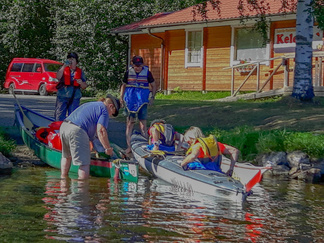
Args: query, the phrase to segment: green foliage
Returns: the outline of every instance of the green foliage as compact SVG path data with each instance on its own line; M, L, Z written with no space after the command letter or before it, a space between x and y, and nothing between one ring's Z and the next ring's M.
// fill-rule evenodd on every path
M324 30L324 5L323 0L314 0L312 4L313 10L313 14L315 18L316 22L317 22L320 29Z
M264 131L260 132L260 135L258 140L256 144L256 148L259 154L274 152L285 151L285 142L287 134L285 130L273 130L271 131Z
M49 50L52 46L51 41L55 25L50 13L51 0L15 0L17 1L2 0L0 6L0 56L1 60L0 67L0 78L1 84L4 80L4 78L7 67L13 57L22 57L55 58L55 56L50 55Z
M251 127L245 126L241 127L238 127L228 131L224 131L212 132L215 136L217 136L219 141L223 143L228 144L235 147L241 151L241 155L243 160L252 160L258 153L258 149L257 151L256 145L258 142L260 136L260 132L256 131Z
M8 65L13 57L33 57L54 59L58 61L65 61L68 52L74 51L78 53L80 58L80 65L84 70L88 79L89 88L85 91L85 95L93 95L101 90L118 89L127 66L128 44L128 38L124 36L117 36L109 34L111 29L132 23L151 16L158 12L173 11L187 7L202 1L192 0L147 0L143 1L127 0L73 0L69 1L61 0L3 0L0 4L0 83L2 87Z
M11 138L10 140L9 136L4 133L4 131L0 130L0 152L5 156L9 156L11 152L15 149L15 143Z
M287 152L298 151L302 151L314 158L324 158L324 135L315 135L309 132L304 133L298 132L288 132L285 130L256 130L252 127L246 126L238 127L231 130L214 130L210 133L217 137L220 142L231 145L239 149L243 160L248 161L254 160L257 154L266 154L266 153L283 151Z
M310 156L313 157L320 158L324 157L324 135L315 135L312 133L301 133L295 132L297 133L291 133L286 137L285 142L285 147L286 151L293 151L298 150L302 151L306 153Z

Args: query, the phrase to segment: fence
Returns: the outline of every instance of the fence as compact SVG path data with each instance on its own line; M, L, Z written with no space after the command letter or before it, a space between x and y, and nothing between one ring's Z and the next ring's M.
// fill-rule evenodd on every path
M227 69L232 68L231 87L231 96L235 97L242 88L247 81L251 78L252 74L256 73L256 93L262 92L263 90L273 77L273 76L277 74L283 70L284 75L282 88L285 88L289 86L289 75L294 73L294 67L291 68L290 65L291 61L289 60L295 58L295 53L291 54L288 54L284 56L277 57L259 61L241 64L226 68ZM319 90L323 91L323 88L319 88L324 86L323 75L323 69L324 50L319 52L313 52L313 79L314 91ZM260 77L261 69L260 70L261 63L273 61L281 58L281 62L273 69L271 69L271 73L264 82ZM246 74L246 77L236 90L234 90L235 84L235 71L243 72Z

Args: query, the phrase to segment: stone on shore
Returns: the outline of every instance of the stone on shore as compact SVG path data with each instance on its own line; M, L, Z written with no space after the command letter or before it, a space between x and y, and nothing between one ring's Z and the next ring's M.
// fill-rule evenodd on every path
M265 166L271 163L272 169L264 173L263 177L282 177L286 179L295 179L302 180L308 182L314 183L318 182L323 181L324 177L324 160L317 160L311 161L308 155L301 151L295 151L290 153L280 152L273 152L259 156L258 155L257 161L260 166Z
M10 175L12 172L13 165L11 161L7 158L0 152L0 175Z

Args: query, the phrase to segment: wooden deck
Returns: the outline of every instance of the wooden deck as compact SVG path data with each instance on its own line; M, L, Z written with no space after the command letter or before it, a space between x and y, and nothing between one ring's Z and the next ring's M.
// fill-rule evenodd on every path
M245 94L233 96L229 96L221 99L217 99L217 101L222 102L231 102L239 100L252 100L256 99L273 97L278 96L288 96L292 94L293 87L287 87L283 88L274 90L260 92L256 92ZM320 97L324 97L324 87L322 86L315 86L314 89L315 96Z

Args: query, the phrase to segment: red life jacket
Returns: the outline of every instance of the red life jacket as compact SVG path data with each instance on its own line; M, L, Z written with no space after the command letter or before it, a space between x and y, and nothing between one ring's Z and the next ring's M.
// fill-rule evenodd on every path
M82 74L82 70L80 68L76 67L76 70L75 70L73 82L71 84L71 74L70 67L65 67L64 72L64 83L67 87L68 86L72 85L76 87L81 86L79 85L81 84L77 83L76 79L81 79Z
M52 122L52 123L48 125L48 127L54 130L59 130L61 125L63 122L64 121L56 121Z
M56 131L53 131L49 132L49 133L47 137L48 139L48 146L51 148L53 148L61 151L62 149L62 143L60 138L60 134L55 132Z
M45 127L41 127L39 128L38 128L35 135L38 140L46 144L48 144L48 134L54 130L51 128Z

